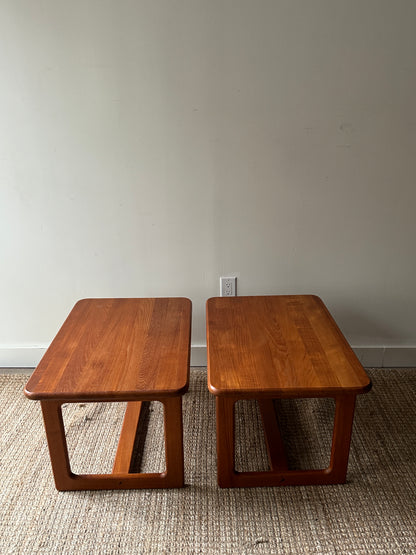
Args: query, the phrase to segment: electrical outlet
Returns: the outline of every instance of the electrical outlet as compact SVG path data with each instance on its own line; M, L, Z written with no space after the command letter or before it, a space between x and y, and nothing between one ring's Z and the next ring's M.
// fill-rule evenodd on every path
M235 277L220 277L220 295L221 297L230 296L235 296L237 295L236 284L237 278Z

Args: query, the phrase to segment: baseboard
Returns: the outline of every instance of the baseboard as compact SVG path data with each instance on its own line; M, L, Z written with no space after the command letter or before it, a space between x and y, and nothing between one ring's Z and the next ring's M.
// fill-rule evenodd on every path
M191 348L191 366L200 366L205 367L207 364L207 350L206 345L192 345Z
M361 363L366 367L416 367L416 347L390 346L381 347L377 346L372 347L360 346L353 348ZM0 368L35 368L48 347L45 345L38 345L36 346L8 346L0 347ZM192 345L191 350L191 366L201 366L203 367L207 365L206 345Z
M353 347L355 353L364 367L416 367L416 347L391 346L379 347L363 347Z
M47 345L39 345L37 346L0 346L0 368L35 368L41 359L47 348ZM191 348L191 366L207 366L206 346L204 345L193 345Z
M0 347L0 367L5 368L32 368L36 367L48 347L41 344L36 346L10 346Z

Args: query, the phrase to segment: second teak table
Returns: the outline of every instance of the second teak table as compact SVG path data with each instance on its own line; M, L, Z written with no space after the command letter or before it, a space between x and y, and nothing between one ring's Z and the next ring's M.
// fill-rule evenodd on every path
M369 390L372 383L322 301L314 295L286 296L221 297L209 299L206 306L208 359L208 388L216 398L218 484L223 487L239 487L326 484L344 483L346 477L356 396ZM330 463L327 469L290 470L287 465L273 402L276 398L310 398L331 397L335 399L335 412ZM241 399L254 399L258 401L262 417L271 469L267 471L251 472L236 472L235 467L235 435L234 404Z

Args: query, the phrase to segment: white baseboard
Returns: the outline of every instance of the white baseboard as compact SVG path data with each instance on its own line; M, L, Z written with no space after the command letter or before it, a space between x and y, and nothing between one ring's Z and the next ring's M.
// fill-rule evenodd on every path
M192 345L191 348L191 366L195 366L193 367L199 366L206 367L207 365L207 349L206 345Z
M16 346L0 347L0 367L5 368L32 368L36 367L45 352L46 352L47 346Z
M0 368L35 368L46 351L48 345L43 345L39 346L26 346L6 347L0 346ZM193 345L191 348L191 366L207 366L206 345Z
M381 346L371 347L362 346L358 347L352 347L363 366L368 367L416 367L416 347L392 346L379 347ZM0 347L0 368L35 368L48 347L45 345L35 346L8 346ZM206 366L207 362L206 345L192 345L191 350L191 366Z
M355 353L364 367L416 367L416 347L390 346L386 346L384 347L352 347Z

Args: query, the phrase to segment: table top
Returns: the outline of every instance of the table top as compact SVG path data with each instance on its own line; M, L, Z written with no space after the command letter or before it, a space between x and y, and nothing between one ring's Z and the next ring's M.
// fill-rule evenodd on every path
M25 389L26 396L32 399L69 401L74 400L106 400L110 401L142 399L178 395L187 391L189 379L190 342L191 324L191 300L183 298L164 298L134 299L85 299L77 302L29 380Z
M208 299L206 308L208 359L208 386L212 394L220 396L257 397L288 396L297 397L334 396L346 392L363 393L371 388L371 382L359 361L320 298L312 295L221 297Z

